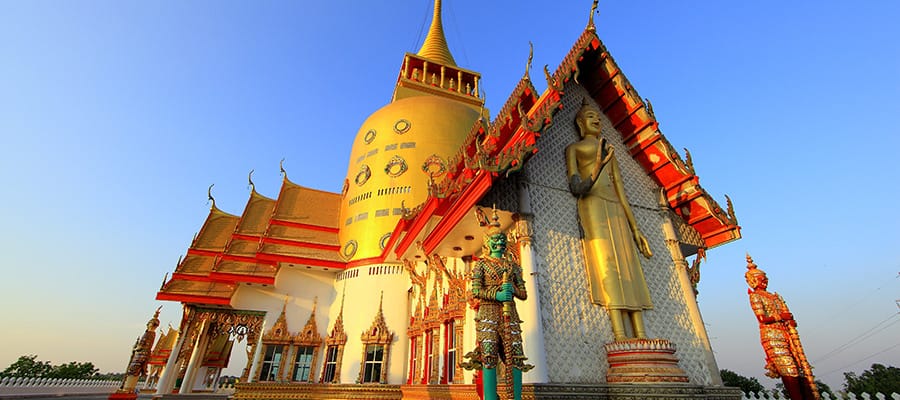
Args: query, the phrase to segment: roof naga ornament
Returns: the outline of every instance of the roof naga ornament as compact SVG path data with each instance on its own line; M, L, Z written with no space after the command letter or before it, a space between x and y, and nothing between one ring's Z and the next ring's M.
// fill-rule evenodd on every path
M527 61L524 75L524 79L530 79L530 69L532 64L533 58L533 44L530 40L529 43L529 55Z
M588 24L586 28L588 30L592 30L592 31L596 29L594 23L594 17L595 13L598 13L597 9L599 0L593 0L590 14Z
M208 188L208 201L211 202L211 206L210 209L216 209L216 203L214 198L211 193L211 190L214 186L214 184L211 184Z
M255 170L253 169L252 168L248 175L248 188L253 192L255 192L255 185L253 181L252 180L252 174L253 174Z

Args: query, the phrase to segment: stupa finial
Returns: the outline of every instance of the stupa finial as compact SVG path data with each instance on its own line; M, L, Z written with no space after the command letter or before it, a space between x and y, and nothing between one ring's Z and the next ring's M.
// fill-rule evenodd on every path
M418 52L417 55L433 60L443 65L454 66L456 65L448 46L443 29L441 15L441 0L435 0L433 17L431 25L422 46Z

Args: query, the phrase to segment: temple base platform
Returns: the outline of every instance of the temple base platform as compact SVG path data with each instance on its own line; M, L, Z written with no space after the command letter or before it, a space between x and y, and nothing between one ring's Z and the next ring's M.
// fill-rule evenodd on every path
M133 392L114 392L109 395L108 400L134 400L137 398L137 394Z
M408 385L294 384L256 383L238 383L236 387L235 400L248 399L373 399L396 400L406 399L453 400L479 400L474 384L434 385ZM625 400L646 399L671 400L692 399L715 400L739 400L743 397L740 389L728 387L707 387L684 384L526 384L523 387L523 400ZM507 400L502 385L499 389L500 399Z
M607 372L607 382L611 384L623 383L646 384L673 383L688 383L689 379L685 372L679 367L674 344L664 339L629 339L614 342L604 345L607 352L607 359L610 367Z

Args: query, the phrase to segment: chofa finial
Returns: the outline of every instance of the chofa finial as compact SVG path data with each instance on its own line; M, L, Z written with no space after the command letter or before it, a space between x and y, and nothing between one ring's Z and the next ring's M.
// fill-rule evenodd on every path
M589 18L589 21L587 27L588 30L594 30L595 28L594 21L594 17L595 13L597 13L598 4L599 0L593 0L593 1Z
M526 65L525 72L525 76L524 74L525 79L530 79L529 75L530 73L530 69L532 64L533 56L533 44L530 40L529 43L529 49L530 47L528 59Z
M211 193L211 189L213 188L214 184L211 184L208 188L208 201L212 202L211 203L211 209L215 209L216 207L216 203L214 198Z
M253 169L252 168L248 175L248 187L252 190L250 191L255 192L255 185L253 181L252 180L252 174L253 174L255 170Z

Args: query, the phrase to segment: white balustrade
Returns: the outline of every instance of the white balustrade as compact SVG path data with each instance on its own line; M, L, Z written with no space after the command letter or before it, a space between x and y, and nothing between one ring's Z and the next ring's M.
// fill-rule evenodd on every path
M0 398L7 397L14 397L24 395L51 395L76 394L106 394L114 392L120 387L121 381L117 380L82 379L27 378L17 377L5 377L0 379Z
M887 395L880 393L876 393L872 395L865 393L858 396L852 393L844 394L836 394L832 396L827 393L821 393L821 400L877 400L900 400L900 394L894 393ZM747 393L743 393L742 400L791 400L779 391L773 391L764 391L756 393L752 392Z

